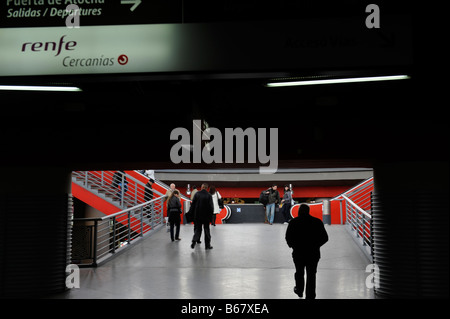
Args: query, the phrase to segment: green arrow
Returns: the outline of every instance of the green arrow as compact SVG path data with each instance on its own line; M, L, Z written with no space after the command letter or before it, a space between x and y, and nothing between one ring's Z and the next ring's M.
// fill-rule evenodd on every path
M135 4L129 9L132 11L133 11L140 5L142 1L140 0L121 0L121 4Z

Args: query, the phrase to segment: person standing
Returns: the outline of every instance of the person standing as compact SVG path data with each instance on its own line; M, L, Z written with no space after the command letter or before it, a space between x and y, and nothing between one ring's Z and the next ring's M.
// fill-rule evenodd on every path
M211 243L210 224L212 220L212 216L214 211L214 207L212 198L211 194L207 190L209 185L205 183L201 185L201 190L196 193L193 199L191 209L194 215L194 235L192 241L191 248L195 248L196 243L200 241L201 236L202 232L202 226L204 231L205 249L212 249Z
M323 223L320 219L314 217L309 214L310 208L307 204L300 204L298 217L294 218L288 225L285 238L289 247L293 248L292 255L296 270L295 277L295 284L294 291L299 297L303 297L303 292L305 288L304 272L306 267L306 299L315 299L316 295L315 289L316 287L316 277L317 267L320 257L320 247L328 241L328 236Z
M284 218L284 224L288 224L291 219L290 211L292 206L292 193L290 188L289 185L285 185L283 198L281 201L282 205L281 210L281 212Z
M210 186L210 190L209 193L211 194L214 207L213 215L212 220L212 225L215 226L216 226L216 215L220 213L221 209L219 205L219 199L221 199L221 195L220 194L216 189L214 185Z
M266 206L266 212L268 223L272 226L273 222L275 214L275 205L280 203L280 197L279 193L277 189L277 185L273 183L272 187L267 190L268 194L268 203Z
M198 191L198 190L196 185L193 185L193 189L191 193L191 201L192 201L195 195Z
M163 205L165 202L165 206L167 209L168 200L170 196L176 188L174 183L171 183L168 190L166 192L165 196L163 200ZM168 220L168 210L166 213L166 223Z
M165 195L166 195L163 201L163 202L167 201L171 194L176 188L175 189L175 185L176 184L172 183L170 184L170 188L167 190Z
M168 206L168 219L170 226L170 234L172 242L175 240L182 240L179 238L181 217L180 216L182 212L181 207L181 203L179 198L180 194L178 190L174 190L170 195L168 201L167 208ZM175 237L174 235L174 229L176 227Z

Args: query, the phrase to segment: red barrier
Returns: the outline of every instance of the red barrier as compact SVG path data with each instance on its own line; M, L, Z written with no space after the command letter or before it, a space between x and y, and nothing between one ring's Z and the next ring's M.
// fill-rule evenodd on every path
M339 200L330 200L330 204L331 224L344 224L346 219L345 213L344 211L345 207L343 207L342 216L342 222L341 219L341 206ZM323 221L322 215L323 213L323 203L314 203L312 204L308 204L310 207L310 215L318 218ZM298 216L298 211L300 204L295 204L291 209L291 214L294 218Z
M314 203L312 204L308 204L310 208L310 214L311 216L319 218L321 221L322 219L322 203ZM301 204L295 204L291 209L291 214L294 218L298 216L298 212L300 205Z

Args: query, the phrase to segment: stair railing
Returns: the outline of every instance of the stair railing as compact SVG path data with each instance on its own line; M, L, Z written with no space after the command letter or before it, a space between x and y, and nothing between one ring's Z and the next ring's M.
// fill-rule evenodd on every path
M163 201L165 195L108 216L93 218L73 218L72 247L71 263L79 265L81 267L95 267L106 262L139 240L152 234L164 225L163 210Z
M97 194L99 196L121 208L129 208L144 202L146 201L145 194L146 185L142 182L127 174L121 171L74 171L72 174L74 182L86 189ZM165 196L154 189L152 189L154 196Z

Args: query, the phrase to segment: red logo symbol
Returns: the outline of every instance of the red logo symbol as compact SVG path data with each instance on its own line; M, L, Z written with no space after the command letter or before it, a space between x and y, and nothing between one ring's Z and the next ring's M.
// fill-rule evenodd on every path
M118 62L120 65L124 65L128 63L128 57L125 55L123 54L118 57Z

